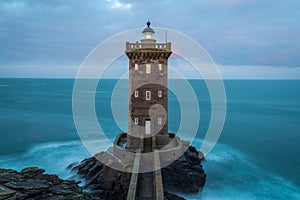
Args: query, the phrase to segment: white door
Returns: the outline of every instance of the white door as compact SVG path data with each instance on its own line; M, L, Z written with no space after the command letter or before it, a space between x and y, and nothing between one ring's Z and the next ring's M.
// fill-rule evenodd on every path
M151 121L149 120L145 120L145 134L151 134Z

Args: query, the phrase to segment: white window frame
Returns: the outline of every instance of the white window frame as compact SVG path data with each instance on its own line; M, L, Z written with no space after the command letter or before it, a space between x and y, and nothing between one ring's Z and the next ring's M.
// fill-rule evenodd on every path
M145 120L145 133L146 135L151 134L151 120Z
M139 93L138 91L135 91L134 94L135 97L138 97Z
M150 74L151 72L151 64L146 64L146 74Z
M151 91L146 91L146 100L151 100Z
M158 120L158 125L161 125L162 123L162 118L160 117L156 120Z
M139 69L139 65L137 64L135 64L135 70L137 71Z
M158 64L158 68L161 72L162 68L162 64Z
M158 97L162 97L162 91L158 91Z
M138 118L134 118L134 122L137 126L138 122Z

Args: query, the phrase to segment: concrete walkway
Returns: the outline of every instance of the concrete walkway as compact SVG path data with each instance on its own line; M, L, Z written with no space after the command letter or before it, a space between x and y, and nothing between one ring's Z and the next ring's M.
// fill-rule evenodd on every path
M141 154L139 153L136 154L136 157L134 162L133 171L130 184L128 193L127 200L164 200L163 189L162 179L159 160L159 153L155 150L154 155L154 158L151 159L151 161L147 159L148 163L146 164L151 164L155 166L156 171L152 172L142 173L138 173L138 168L140 167L141 163Z

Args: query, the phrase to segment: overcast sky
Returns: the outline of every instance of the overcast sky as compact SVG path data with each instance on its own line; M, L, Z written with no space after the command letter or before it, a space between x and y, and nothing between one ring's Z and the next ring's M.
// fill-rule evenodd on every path
M300 0L191 0L187 1L165 0L154 1L150 0L26 0L0 0L0 77L74 77L79 66L90 51L103 40L119 32L134 28L143 28L149 17L153 26L170 28L184 33L193 38L205 48L212 58L220 67L221 74L226 78L247 77L252 71L255 79L255 73L262 69L257 76L263 75L267 78L300 78Z

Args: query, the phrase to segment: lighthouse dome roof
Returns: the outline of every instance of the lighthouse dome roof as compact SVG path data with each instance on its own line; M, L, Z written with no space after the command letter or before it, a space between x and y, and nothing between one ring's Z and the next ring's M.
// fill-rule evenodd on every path
M149 20L147 23L147 27L141 32L143 33L150 32L151 33L155 33L155 32L150 26L151 24Z

